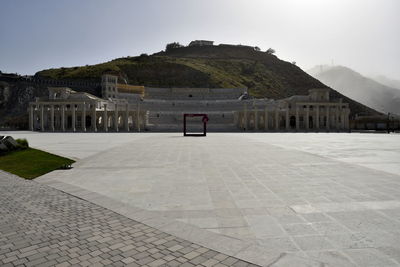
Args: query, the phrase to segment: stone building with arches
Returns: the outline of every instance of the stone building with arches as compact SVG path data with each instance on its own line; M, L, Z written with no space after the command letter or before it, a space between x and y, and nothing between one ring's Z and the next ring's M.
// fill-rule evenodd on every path
M39 98L29 104L29 125L31 130L47 131L70 132L167 131L181 131L183 123L183 113L204 113L208 115L209 119L207 128L211 131L269 131L310 132L349 131L349 117L350 111L348 103L343 103L341 99L330 99L329 88L311 89L308 95L297 95L278 100L268 99L254 99L249 96L246 88L157 88L129 85L116 76L107 74L102 76L102 99L86 92L78 92L66 87L48 87L49 95L45 98ZM202 125L194 121L189 123L194 130Z

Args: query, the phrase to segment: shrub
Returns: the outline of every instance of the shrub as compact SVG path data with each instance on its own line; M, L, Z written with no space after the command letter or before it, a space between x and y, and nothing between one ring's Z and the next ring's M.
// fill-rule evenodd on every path
M20 148L25 149L29 147L29 144L27 140L25 139L16 139L15 141L17 142Z

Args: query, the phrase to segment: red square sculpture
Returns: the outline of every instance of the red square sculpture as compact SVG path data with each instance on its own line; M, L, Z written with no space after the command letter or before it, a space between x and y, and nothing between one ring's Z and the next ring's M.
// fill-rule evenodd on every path
M206 126L209 119L208 118L207 114L184 114L183 123L183 132L184 136L206 136L207 128L207 126ZM187 133L186 124L186 118L189 117L202 117L203 127L203 133L201 134L193 134Z

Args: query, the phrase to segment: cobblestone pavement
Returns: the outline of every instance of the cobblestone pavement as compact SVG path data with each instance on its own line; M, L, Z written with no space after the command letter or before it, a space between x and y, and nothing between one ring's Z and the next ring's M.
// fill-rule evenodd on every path
M162 266L257 266L251 264L167 234L86 201L33 181L28 181L0 171L0 266L7 266Z

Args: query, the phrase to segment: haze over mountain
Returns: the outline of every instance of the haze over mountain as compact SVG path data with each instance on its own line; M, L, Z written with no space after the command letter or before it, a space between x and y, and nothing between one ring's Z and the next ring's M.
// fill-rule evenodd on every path
M370 78L368 78L349 68L342 66L334 66L320 65L308 70L309 74L323 83L331 87L340 93L371 108L384 113L393 113L400 114L400 90L395 88L390 87L380 83Z
M383 75L374 75L369 77L373 78L372 79L380 83L389 87L395 88L400 90L400 80L395 80L387 77Z

